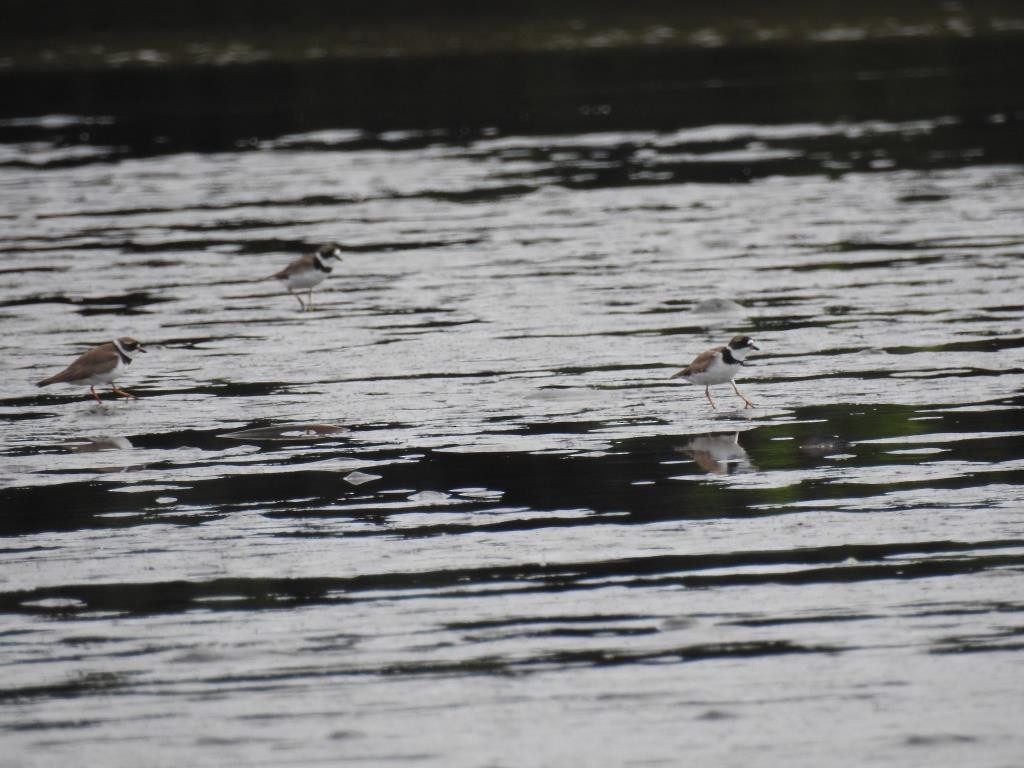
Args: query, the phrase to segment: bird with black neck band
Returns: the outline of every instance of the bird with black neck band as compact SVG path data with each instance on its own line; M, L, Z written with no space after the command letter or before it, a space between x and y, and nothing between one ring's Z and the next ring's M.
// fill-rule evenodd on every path
M338 244L333 242L321 245L313 252L299 257L279 271L265 279L278 279L298 301L302 311L313 310L312 290L326 279L334 268L329 262L333 258L340 261L342 253ZM303 302L300 293L306 291L307 301Z
M110 383L114 394L133 399L137 399L134 395L114 385L113 381L123 375L132 361L134 353L147 351L140 342L131 337L125 336L95 347L81 355L62 371L36 383L40 388L57 383L66 383L74 385L89 386L91 395L99 403L103 403L94 388L98 385Z
M705 386L705 395L712 408L718 410L710 394L709 386L726 383L731 383L736 393L745 403L745 408L753 408L754 404L738 390L734 380L750 351L759 349L750 337L743 335L736 335L726 345L709 349L699 355L684 369L674 374L669 378L682 378L692 383Z

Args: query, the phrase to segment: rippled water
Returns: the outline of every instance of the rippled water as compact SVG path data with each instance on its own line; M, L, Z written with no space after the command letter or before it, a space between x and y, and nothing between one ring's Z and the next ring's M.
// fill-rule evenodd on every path
M262 139L230 151L124 156L116 146L55 139L103 122L69 115L8 121L0 156L0 306L9 372L1 384L0 649L4 764L267 764L593 765L597 764L1012 765L1022 752L1024 504L1024 176L988 139L1019 128L1020 116L992 113L972 125L958 116L539 136L490 131L464 142L443 133L327 130ZM79 389L32 386L89 346L128 332L149 346L121 383L140 398L96 405ZM739 383L754 411L721 386L712 412L699 389L668 377L700 351L742 331L761 346ZM307 313L265 278L311 245L336 239L346 255Z

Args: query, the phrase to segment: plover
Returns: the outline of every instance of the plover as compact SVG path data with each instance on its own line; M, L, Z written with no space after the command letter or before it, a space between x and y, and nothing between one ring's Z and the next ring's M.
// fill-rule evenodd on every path
M127 367L133 361L130 353L147 351L135 338L125 336L93 348L81 355L62 371L37 383L40 388L56 383L65 383L89 386L92 395L98 403L102 402L95 390L95 386L110 383L114 394L134 399L135 396L117 387L112 382L124 373Z
M739 392L734 380L749 351L759 349L747 335L737 335L732 338L727 345L710 349L697 356L687 367L673 375L671 378L683 378L692 383L705 386L705 394L713 409L717 409L709 391L710 385L731 382L737 395L745 402L745 408L754 407L752 402Z
M332 272L332 267L327 261L332 258L341 260L341 248L335 243L327 243L318 247L316 251L298 258L284 268L266 279L276 279L282 282L287 289L298 301L302 311L313 308L312 295L313 288L322 282ZM302 297L295 291L307 291L308 304L303 302Z

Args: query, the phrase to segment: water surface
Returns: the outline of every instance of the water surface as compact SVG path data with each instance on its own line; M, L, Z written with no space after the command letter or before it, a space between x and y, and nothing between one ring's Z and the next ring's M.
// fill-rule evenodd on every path
M260 130L209 147L113 141L131 115L15 115L0 122L0 304L9 374L0 386L0 657L4 764L305 765L346 761L384 765L678 764L915 765L1012 765L1020 754L1024 546L1023 179L1016 137L1023 115L997 99L981 111L820 120L732 121L548 133L482 124L462 135L433 125L384 131L346 123L299 132ZM127 332L149 346L121 383L140 398L97 406L78 389L33 387L87 347ZM747 332L761 346L738 382L754 410L720 386L712 412L699 389L668 378L700 350ZM311 245L337 240L346 255L307 313L265 277Z

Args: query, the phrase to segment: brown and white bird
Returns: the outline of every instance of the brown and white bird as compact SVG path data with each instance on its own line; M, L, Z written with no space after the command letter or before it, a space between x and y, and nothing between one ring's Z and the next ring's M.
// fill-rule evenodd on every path
M332 272L332 267L328 262L331 258L341 260L341 251L339 246L334 242L321 245L312 253L299 257L277 273L273 274L271 278L281 281L287 289L298 301L303 311L313 308L312 295L313 288L322 282ZM307 291L308 303L304 303L300 295L296 291Z
M112 382L123 374L132 361L131 353L147 351L135 338L125 336L93 348L81 355L62 371L37 383L40 388L56 383L65 383L89 386L92 395L98 403L102 402L95 390L95 386L110 383L114 394L134 399L135 396L117 387Z
M759 349L747 335L737 335L732 338L726 346L717 347L707 350L699 355L685 368L669 378L683 378L692 383L705 386L705 394L713 409L717 409L709 391L709 386L730 382L737 394L745 403L745 408L753 408L753 403L742 394L735 385L734 379L750 350Z

